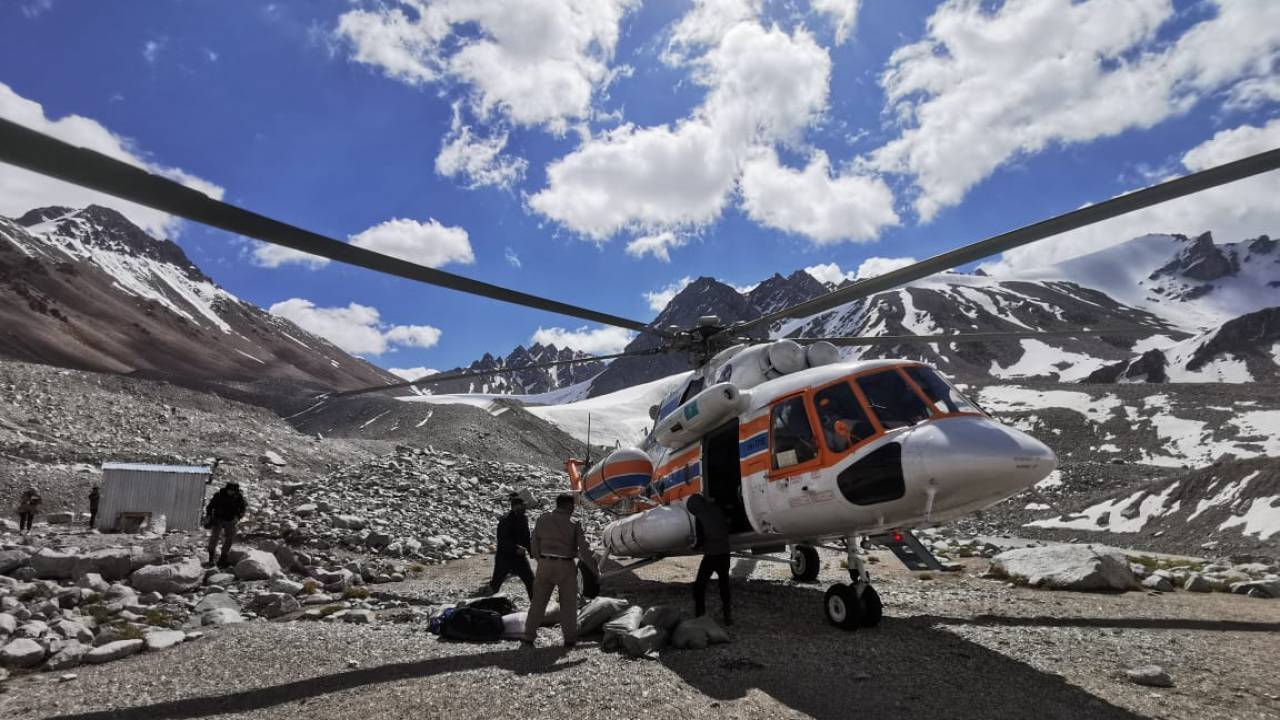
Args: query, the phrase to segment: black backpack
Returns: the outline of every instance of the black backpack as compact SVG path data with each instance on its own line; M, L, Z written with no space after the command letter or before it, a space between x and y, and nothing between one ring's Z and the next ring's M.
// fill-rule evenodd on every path
M463 641L495 641L501 639L504 629L502 616L496 612L472 607L458 607L442 619L440 627L440 637L444 639Z
M512 613L516 611L516 606L508 597L501 595L498 595L465 601L465 607L496 612L501 616Z

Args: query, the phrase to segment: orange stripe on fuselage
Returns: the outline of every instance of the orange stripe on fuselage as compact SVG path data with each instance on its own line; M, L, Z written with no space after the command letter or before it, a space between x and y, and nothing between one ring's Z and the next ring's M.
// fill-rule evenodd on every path
M650 474L652 470L652 462L645 460L632 460L609 464L605 467L608 477L616 477L621 475L638 474Z
M739 425L739 439L744 440L767 430L769 421L769 414L764 414L762 416Z
M660 478L666 475L676 468L686 465L699 457L701 453L701 447L695 447L687 452L665 463L654 472L655 477Z

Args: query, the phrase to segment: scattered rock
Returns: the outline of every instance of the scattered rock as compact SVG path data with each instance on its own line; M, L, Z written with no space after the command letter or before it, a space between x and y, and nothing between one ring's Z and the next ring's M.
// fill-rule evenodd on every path
M1129 680L1138 685L1153 687L1172 687L1174 683L1168 673L1161 667L1157 665L1147 665L1126 670L1125 674Z
M45 648L34 640L27 638L20 638L12 640L0 649L0 665L8 667L16 667L23 668L32 667L40 663L44 658L46 653Z
M1165 575L1159 574L1151 574L1144 578L1141 583L1144 588L1161 592L1173 592L1175 588L1172 582Z
M144 637L145 646L147 650L152 651L163 650L181 643L186 639L186 634L181 631L166 631L158 631L148 632Z
M85 656L92 650L92 646L78 641L72 641L64 644L46 663L45 669L51 671L68 669L79 666L84 660Z
M240 623L244 621L243 616L237 611L230 608L217 608L204 613L201 618L204 625L216 626L230 624Z
M91 664L99 664L130 656L142 650L144 646L144 641L140 639L127 639L108 643L95 648L84 655L84 661Z
M71 579L76 576L75 569L78 557L75 553L47 548L45 548L30 557L29 564L39 578L44 579Z
M1214 588L1214 584L1206 577L1199 573L1191 573L1187 578L1182 589L1192 592L1205 593L1213 592Z
M236 579L247 581L260 580L268 580L283 574L280 564L274 555L260 550L249 550L244 558L237 562L234 569Z
M176 563L144 566L133 572L129 580L134 589L140 592L181 593L191 590L199 586L204 576L204 572L199 561L194 558L187 558Z

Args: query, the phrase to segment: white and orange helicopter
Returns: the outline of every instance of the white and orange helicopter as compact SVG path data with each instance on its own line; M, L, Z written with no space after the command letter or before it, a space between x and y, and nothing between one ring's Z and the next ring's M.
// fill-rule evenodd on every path
M1045 444L992 418L924 363L894 360L842 362L837 346L893 346L909 343L991 342L1050 335L1146 334L1146 330L1125 328L897 336L769 339L760 337L782 319L806 317L1043 239L1147 207L1280 168L1278 148L1123 195L968 245L751 320L726 326L711 315L689 328L664 328L478 281L370 251L247 211L133 166L0 118L0 161L261 241L412 280L656 336L663 342L657 348L497 370L436 374L417 380L325 394L331 398L560 365L666 353L688 353L696 370L652 412L654 427L637 447L618 448L594 465L572 459L566 463L571 486L583 500L617 516L601 533L606 552L613 557L636 559L624 570L671 556L697 554L695 522L684 506L690 495L703 494L726 510L734 551L755 555L789 549L794 579L812 581L820 570L816 548L842 541L852 583L835 585L826 592L824 607L829 622L848 630L877 624L882 602L869 580L858 537L889 544L907 564L937 562L909 533L913 529L961 517L1030 488L1056 468L1056 456Z

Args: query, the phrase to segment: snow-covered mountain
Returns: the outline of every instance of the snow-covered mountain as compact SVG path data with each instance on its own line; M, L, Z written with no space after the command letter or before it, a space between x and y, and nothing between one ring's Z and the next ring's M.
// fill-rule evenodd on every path
M1085 382L1227 382L1231 383L1274 382L1280 379L1280 307L1270 307L1243 315L1185 340L1162 348L1154 348L1134 358L1101 368L1087 377Z
M526 370L514 373L448 381L422 386L418 389L425 394L487 394L530 395L546 393L590 380L604 370L605 365L599 361ZM516 368L544 362L572 360L591 357L588 353L536 343L529 347L519 346L506 357L495 357L487 353L480 359L465 367L454 368L445 373Z
M313 381L332 388L351 388L399 379L316 336L227 292L195 266L173 241L152 238L118 212L98 205L81 209L50 207L33 210L16 219L0 219L0 354L22 360L110 372L160 371L188 378L282 378Z

